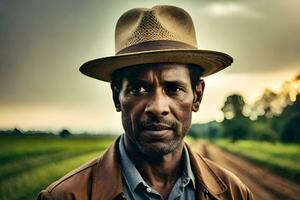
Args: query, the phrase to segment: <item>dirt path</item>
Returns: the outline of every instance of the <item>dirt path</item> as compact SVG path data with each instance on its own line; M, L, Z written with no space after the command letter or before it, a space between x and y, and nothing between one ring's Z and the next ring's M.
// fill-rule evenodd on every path
M217 147L211 144L205 143L197 143L192 145L192 149L201 153L205 157L209 158L223 167L229 170L238 176L250 189L253 193L256 200L300 200L300 185L294 183L289 181L255 165L248 161L239 157L224 151Z

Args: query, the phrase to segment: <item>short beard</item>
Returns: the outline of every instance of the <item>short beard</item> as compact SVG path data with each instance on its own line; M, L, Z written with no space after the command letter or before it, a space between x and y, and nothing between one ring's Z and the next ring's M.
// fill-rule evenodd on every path
M156 160L164 156L173 152L179 147L183 140L183 137L176 137L166 144L160 147L148 147L148 145L143 143L141 143L138 141L136 141L137 148L139 149L140 153L144 156L149 160Z
M135 143L137 147L143 156L145 156L149 159L153 160L168 154L176 150L182 142L185 134L180 134L181 131L180 131L182 127L180 126L178 121L176 120L156 119L157 120L149 119L149 118L145 120L141 120L137 125L134 130L135 130L134 134L136 139ZM170 126L172 131L173 130L175 135L171 139L167 141L163 144L157 145L149 143L149 141L146 141L141 137L140 132L144 130L145 129L143 128L152 123L160 123Z

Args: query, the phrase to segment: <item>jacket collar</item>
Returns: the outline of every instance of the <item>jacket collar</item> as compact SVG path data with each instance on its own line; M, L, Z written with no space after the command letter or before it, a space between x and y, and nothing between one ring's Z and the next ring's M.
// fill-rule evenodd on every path
M122 176L119 163L119 150L118 145L120 140L120 136L106 151L101 158L98 159L97 164L93 170L93 185L91 193L92 193L92 200L110 200L114 199L118 197L124 196L123 189L122 180ZM203 189L207 191L217 199L220 199L219 195L227 190L227 187L224 183L213 171L208 165L204 159L198 154L192 152L190 148L186 145L188 150L193 171L195 176L196 182L196 188L203 191Z
M92 200L113 200L118 196L123 194L122 176L119 164L119 154L118 145L120 138L120 136L106 151L101 158L99 158L98 162L93 172L93 179L92 196Z
M208 192L217 199L221 199L220 194L224 193L227 189L227 187L225 183L221 180L221 178L216 175L213 170L209 167L207 163L202 156L197 153L193 152L189 147L187 144L187 146L190 157L192 168L196 178L196 185L201 188L207 191L204 192Z

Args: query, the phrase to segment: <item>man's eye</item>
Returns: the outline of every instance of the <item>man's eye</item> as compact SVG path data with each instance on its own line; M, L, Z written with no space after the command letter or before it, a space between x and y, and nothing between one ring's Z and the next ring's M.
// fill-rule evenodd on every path
M130 88L129 92L134 95L138 95L147 91L146 90L143 86L134 86Z
M173 93L178 93L182 91L183 91L183 89L176 85L170 85L166 88L166 92Z

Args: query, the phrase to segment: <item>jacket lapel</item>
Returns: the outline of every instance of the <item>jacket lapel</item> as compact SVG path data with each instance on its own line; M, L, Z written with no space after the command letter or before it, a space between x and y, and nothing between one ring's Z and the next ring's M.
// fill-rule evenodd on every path
M208 196L209 194L213 196L214 198L219 200L223 199L220 194L224 193L227 189L227 187L224 183L212 170L208 165L203 158L203 157L198 154L193 152L187 145L187 146L189 153L192 167L194 175L195 175L197 188L198 190L198 197Z
M120 140L120 136L106 151L103 155L98 161L97 164L93 170L93 184L91 193L92 195L92 200L113 200L120 196L120 199L124 198L123 188L122 181L122 176L119 163L119 152L118 145ZM227 189L227 186L223 182L212 170L205 161L202 156L191 151L187 144L187 147L190 157L192 169L195 176L196 182L196 187L198 191L198 198L201 199L210 195L219 200L223 199L220 194L224 193Z
M99 160L93 172L93 184L91 194L92 192L92 200L110 200L114 199L118 196L122 196L123 192L122 179L119 163L119 151L118 149L119 137L107 150Z

